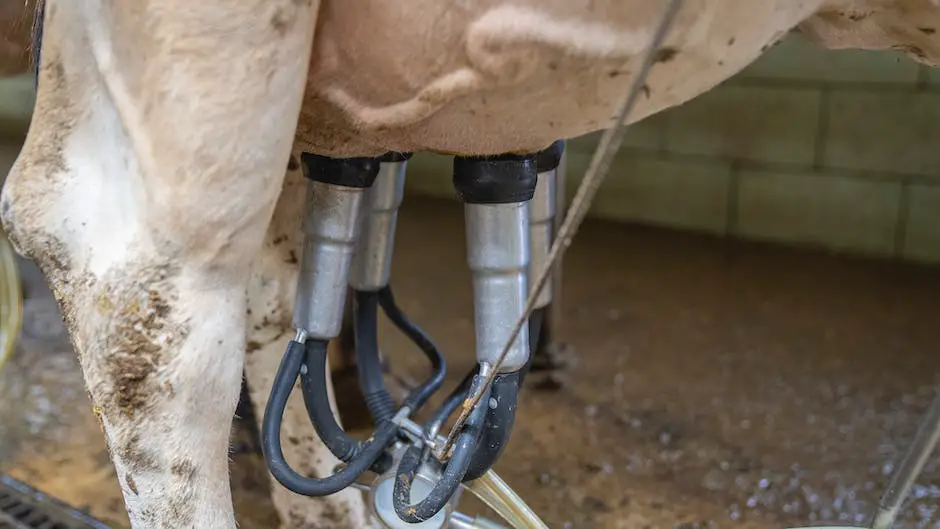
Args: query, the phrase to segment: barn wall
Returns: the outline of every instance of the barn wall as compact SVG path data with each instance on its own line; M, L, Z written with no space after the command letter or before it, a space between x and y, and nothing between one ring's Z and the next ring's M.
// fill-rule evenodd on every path
M0 77L0 184L4 181L7 173L14 162L19 151L28 126L34 99L32 77L28 75L9 77Z
M634 126L604 188L599 194L593 214L600 217L793 244L821 246L839 251L934 262L940 261L940 70L929 70L893 52L825 51L795 35L777 46L740 75L687 104L652 117ZM435 195L453 195L447 175L449 160L426 155L416 158L409 170L410 188ZM568 193L573 193L596 145L597 134L570 142Z

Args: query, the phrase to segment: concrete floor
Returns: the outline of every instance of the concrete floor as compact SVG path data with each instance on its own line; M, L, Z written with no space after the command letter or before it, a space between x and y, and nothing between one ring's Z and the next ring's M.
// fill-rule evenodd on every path
M911 438L939 374L940 270L873 262L589 221L571 249L565 265L565 319L560 332L568 346L569 368L558 376L534 378L523 394L514 439L496 469L553 528L766 528L825 522L864 522L871 513L894 462ZM126 524L116 483L81 384L81 378L50 299L34 289L17 364L0 375L0 465L14 475L120 526ZM402 305L443 347L451 366L450 385L472 365L471 289L465 270L461 210L455 203L408 197L401 215L393 284ZM235 456L234 485L242 528L275 527L274 514L262 496L269 482L256 454ZM940 458L933 458L905 510L902 527L940 528ZM381 340L396 373L413 378L422 377L427 366L410 345L386 327Z

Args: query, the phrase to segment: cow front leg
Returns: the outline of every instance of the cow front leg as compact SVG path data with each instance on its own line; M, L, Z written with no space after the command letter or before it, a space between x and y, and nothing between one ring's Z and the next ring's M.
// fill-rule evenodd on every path
M250 0L224 5L218 1L146 0L123 2L49 0L46 6L37 102L26 144L3 189L2 220L13 243L42 267L60 304L116 468L132 527L139 529L173 528L228 529L235 527L227 469L229 433L238 395L244 355L246 298L250 263L259 251L281 187L299 110L315 24L316 2L289 0Z

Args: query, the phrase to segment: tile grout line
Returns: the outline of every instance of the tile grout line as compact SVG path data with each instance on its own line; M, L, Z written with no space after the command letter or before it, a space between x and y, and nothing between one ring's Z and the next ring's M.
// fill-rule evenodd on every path
M772 90L787 90L814 91L826 88L841 91L855 93L863 92L870 93L903 93L922 92L935 94L940 92L940 86L932 86L927 82L922 82L919 75L913 83L909 82L844 81L782 79L743 77L733 77L725 81L721 86L733 86Z

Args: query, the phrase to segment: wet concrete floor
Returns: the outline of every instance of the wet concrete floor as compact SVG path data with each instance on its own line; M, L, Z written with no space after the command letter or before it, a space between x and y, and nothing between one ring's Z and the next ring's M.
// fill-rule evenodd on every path
M589 221L572 247L565 264L564 319L559 332L568 347L560 353L568 368L557 375L532 377L521 401L515 434L497 469L553 528L619 529L634 528L766 528L825 522L860 523L872 512L892 466L912 436L940 375L940 269L861 260L636 227ZM33 287L17 362L0 375L0 468L117 526L126 526L119 491L69 347L50 298ZM464 262L461 208L455 203L408 197L401 216L393 283L401 305L440 343L451 365L451 386L472 365L472 295ZM267 477L256 454L234 455L234 488L242 528L276 527L275 515L264 498ZM898 527L940 528L940 454L930 462ZM395 372L413 380L423 376L427 366L405 339L385 327L382 344Z

